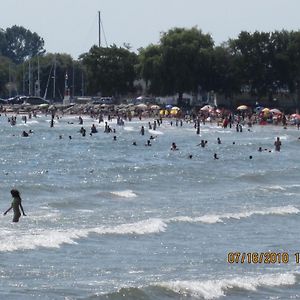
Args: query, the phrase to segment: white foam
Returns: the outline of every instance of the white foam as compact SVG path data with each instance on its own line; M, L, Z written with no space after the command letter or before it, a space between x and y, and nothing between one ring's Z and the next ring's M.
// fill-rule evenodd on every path
M295 214L299 214L300 210L293 206L289 205L287 206L278 207L262 208L261 210L257 210L241 212L237 213L215 214L209 214L198 217L180 216L169 219L168 221L173 221L186 222L195 223L199 222L204 223L211 224L223 222L226 219L240 219L249 217L253 215L278 215Z
M206 299L215 299L224 296L227 291L236 288L245 290L250 291L256 291L258 287L270 287L286 285L292 285L296 283L296 276L291 273L287 273L283 274L279 273L280 274L269 274L254 276L249 276L237 277L226 279L215 280L199 281L178 281L164 282L157 285L171 290L179 294L187 296L196 297L200 297Z
M278 185L273 185L275 186L266 186L261 188L262 190L273 191L284 191L287 189L283 187Z
M114 191L110 193L112 194L119 197L130 198L137 197L137 195L131 190L126 190L122 191Z
M126 131L135 131L134 127L130 126L125 126L124 129Z
M163 135L164 133L160 131L156 130L149 129L148 131L150 134L157 135Z
M148 219L146 220L113 226L101 226L93 228L75 229L53 229L49 230L41 229L32 229L25 232L18 228L15 231L11 229L7 231L2 230L0 235L1 241L0 248L0 252L30 249L34 249L39 247L52 248L58 248L63 244L77 244L76 240L87 236L92 233L103 235L109 234L124 235L134 234L139 235L149 234L162 232L166 230L167 224L160 219Z

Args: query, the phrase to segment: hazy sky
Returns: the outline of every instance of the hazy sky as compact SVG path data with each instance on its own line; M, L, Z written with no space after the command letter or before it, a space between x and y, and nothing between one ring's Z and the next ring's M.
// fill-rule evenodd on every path
M189 28L196 26L205 33L210 33L217 45L231 38L235 38L243 30L252 31L296 30L300 30L300 0L5 0L1 0L0 11L0 28L5 29L14 25L22 26L36 33L44 39L46 52L70 53L76 60L80 54L88 51L92 45L98 44L98 11L101 11L101 18L108 46L114 43L119 47L128 42L134 50L159 41L161 32L165 32L174 27L184 27ZM106 45L104 36L102 31L102 46Z

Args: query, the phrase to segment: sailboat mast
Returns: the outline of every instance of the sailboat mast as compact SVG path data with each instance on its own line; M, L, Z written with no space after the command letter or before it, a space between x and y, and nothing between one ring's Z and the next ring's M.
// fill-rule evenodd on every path
M53 101L55 98L55 93L56 85L55 87L56 79L56 56L54 56L54 66L53 81Z
M38 61L38 72L37 87L37 96L40 97L40 63L39 56L37 57Z
M99 47L101 47L101 14L99 10L98 13L98 19L99 33Z

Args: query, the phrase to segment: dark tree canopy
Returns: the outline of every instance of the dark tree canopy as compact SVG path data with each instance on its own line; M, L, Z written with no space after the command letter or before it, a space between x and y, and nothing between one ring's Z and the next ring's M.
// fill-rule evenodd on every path
M91 48L89 52L81 56L82 62L87 71L88 81L88 86L91 93L95 94L99 93L105 96L116 96L125 94L129 92L133 91L133 83L136 77L135 69L135 65L137 62L137 57L135 53L129 51L128 49L119 47L113 45L107 48L95 46Z
M178 93L180 100L184 92L197 91L198 87L205 84L204 74L209 66L208 59L209 50L213 50L213 41L210 35L201 33L202 31L194 27L192 29L176 28L172 29L167 32L162 34L159 45L156 46L152 45L140 51L139 69L143 78L150 83L150 90L155 94L161 94L165 95Z
M10 28L7 28L6 31L1 30L0 35L0 53L1 53L9 58L18 65L28 59L45 52L44 48L44 41L37 33L33 33L29 30L21 26L14 25Z

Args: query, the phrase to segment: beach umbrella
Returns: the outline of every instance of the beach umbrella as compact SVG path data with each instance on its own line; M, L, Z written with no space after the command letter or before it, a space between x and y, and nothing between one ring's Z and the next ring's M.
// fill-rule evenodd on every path
M293 114L290 116L292 119L296 119L300 120L300 114Z
M153 105L149 107L152 109L160 109L160 106L156 105Z
M248 108L249 107L245 105L241 105L237 107L237 110L247 110Z
M274 108L269 111L275 114L282 114L282 113L279 109L275 108Z
M170 104L166 105L166 107L167 109L171 109L173 107L171 106L173 105Z
M38 107L41 108L46 108L50 105L46 103L42 103L44 104L39 104Z
M146 104L142 103L140 105L139 103L136 107L143 110L146 109L147 109L148 106Z
M180 108L176 106L174 106L170 109L173 110L180 110Z
M270 112L270 109L269 108L265 108L261 110L262 112L266 113Z
M170 112L170 114L175 115L177 115L179 111L180 110L175 109L174 111L173 108Z
M206 105L204 106L199 110L204 111L208 111L213 109L214 108L210 105Z

